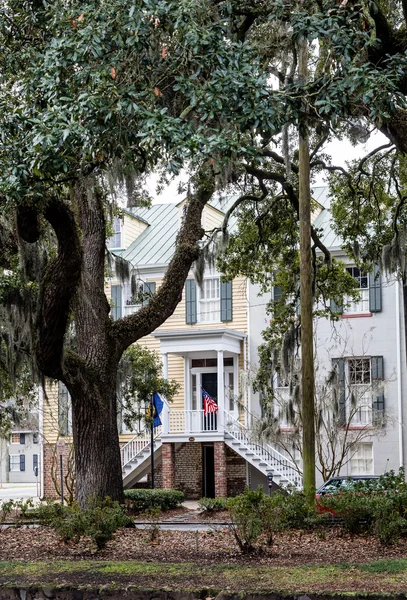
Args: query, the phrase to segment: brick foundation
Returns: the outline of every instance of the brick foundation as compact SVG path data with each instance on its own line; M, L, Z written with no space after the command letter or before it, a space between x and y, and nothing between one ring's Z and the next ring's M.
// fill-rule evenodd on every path
M215 481L215 497L219 496L226 497L227 495L227 471L226 448L224 442L214 442L214 459Z
M198 499L202 497L202 444L195 442L187 442L185 443L175 444L175 459L174 463L175 475L175 489L183 491L186 499Z
M238 495L244 491L246 484L246 461L229 447L225 445L226 449L226 462L227 484L227 496L230 497Z
M175 448L173 443L162 443L162 484L164 489L174 489L175 485Z
M59 454L56 453L56 444L44 444L44 462L43 466L44 482L44 498L57 499L60 497L60 463ZM63 455L64 492L64 496L68 498L70 494L68 487L72 488L73 484L72 469L72 460L70 460L70 442L67 442Z

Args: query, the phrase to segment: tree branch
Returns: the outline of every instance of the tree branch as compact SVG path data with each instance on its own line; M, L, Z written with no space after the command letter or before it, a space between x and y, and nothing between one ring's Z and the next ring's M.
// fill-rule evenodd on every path
M181 228L178 234L175 252L166 272L162 285L147 306L143 308L137 313L114 322L111 329L112 335L114 337L119 355L132 343L153 331L172 315L182 296L184 285L193 262L199 257L200 251L198 243L204 233L201 224L202 212L205 206L212 196L215 190L215 179L212 167L205 166L199 171L196 192L187 201L185 214Z
M35 354L38 367L44 375L57 379L63 379L62 364L64 338L66 330L71 302L79 281L81 272L81 253L79 239L73 214L66 203L56 198L52 198L43 214L54 230L58 241L58 249L57 256L48 265L40 288L39 309L35 329L38 333L35 342Z

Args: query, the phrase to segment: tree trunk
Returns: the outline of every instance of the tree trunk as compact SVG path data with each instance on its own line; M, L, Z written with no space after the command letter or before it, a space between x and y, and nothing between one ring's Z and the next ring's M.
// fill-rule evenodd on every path
M81 384L71 389L73 425L73 436L75 451L76 473L76 499L80 506L85 506L93 498L103 499L107 496L124 504L123 485L117 419L115 377L112 378L112 385L108 385L107 382L89 378L87 373L86 378L82 378Z
M301 316L301 350L302 414L303 436L303 473L304 491L308 501L312 505L315 501L315 430L314 381L314 360L313 356L312 277L311 242L310 170L309 162L309 144L306 117L304 117L299 128L299 200L300 210L299 214L300 226L300 294ZM304 83L307 76L307 62L308 58L307 41L300 41L299 50L299 74Z

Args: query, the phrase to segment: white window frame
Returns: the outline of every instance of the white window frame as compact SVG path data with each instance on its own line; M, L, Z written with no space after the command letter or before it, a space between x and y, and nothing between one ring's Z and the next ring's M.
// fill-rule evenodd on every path
M360 442L354 446L351 457L350 462L350 469L351 475L374 475L374 463L373 442Z
M10 463L10 472L20 472L20 454L10 454L9 456L10 460L9 465ZM18 468L13 468L13 467L17 467ZM13 466L13 462L15 463Z
M369 290L369 274L361 272L358 267L350 265L346 267L346 269L356 281L359 281L359 285L358 289L360 294L360 299L354 302L350 297L345 297L344 302L344 310L343 314L366 314L370 313ZM360 287L365 280L366 287ZM356 269L359 273L359 275L353 274Z
M372 405L373 401L371 358L369 357L351 357L346 359L345 364L345 370L347 386L347 391L346 408L348 416L351 410L351 395L354 391L357 402L360 405L350 421L350 426L355 427L364 427L372 426L373 422L373 409ZM352 381L351 362L356 362L360 360L362 364L368 362L369 364L368 378L366 369L359 369L361 382L356 383Z
M221 306L220 289L221 286L220 281L220 275L212 273L204 277L203 282L203 289L207 281L216 282L216 286L218 291L218 297L207 299L202 297L202 290L200 286L197 286L197 323L204 324L217 323L221 323L221 316L220 311ZM207 304L209 306L209 310L203 311L203 304ZM204 315L209 315L209 319L204 317Z
M114 232L112 236L107 239L107 246L110 250L119 249L123 248L123 219L119 217L115 217L112 224ZM118 236L120 236L120 244L117 246Z

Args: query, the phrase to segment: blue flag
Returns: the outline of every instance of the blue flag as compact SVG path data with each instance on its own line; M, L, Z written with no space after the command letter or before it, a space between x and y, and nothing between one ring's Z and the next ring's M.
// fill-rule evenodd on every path
M156 427L160 426L162 423L160 417L160 415L162 411L164 403L160 395L156 392L153 396L153 418L154 416L153 426Z

